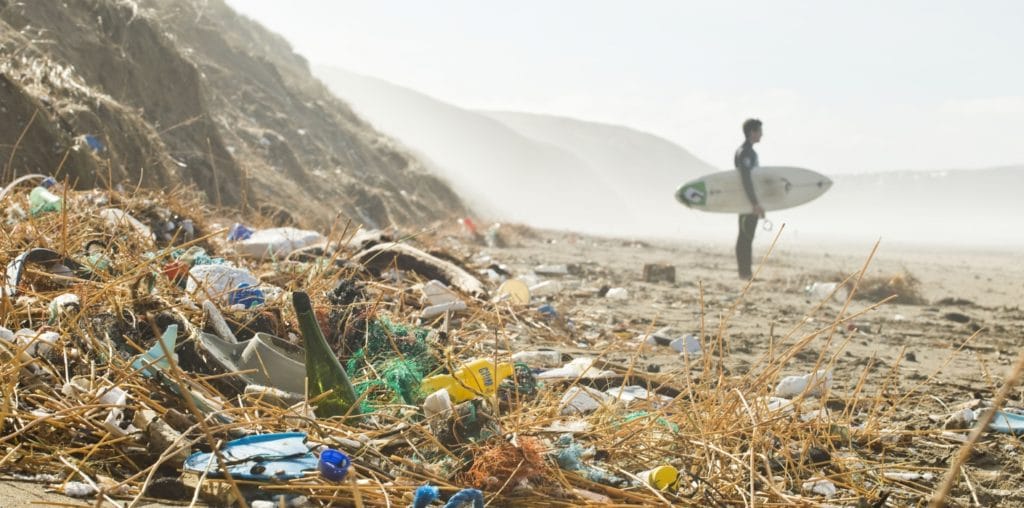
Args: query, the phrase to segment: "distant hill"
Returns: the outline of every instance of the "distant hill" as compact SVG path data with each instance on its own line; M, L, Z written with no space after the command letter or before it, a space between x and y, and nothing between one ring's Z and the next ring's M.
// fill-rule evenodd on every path
M314 66L314 72L337 95L347 101L359 115L418 154L472 206L496 218L526 222L535 225L609 234L651 235L659 232L656 222L667 214L679 214L681 210L672 199L672 192L681 182L711 169L679 146L655 136L622 127L549 116L504 112L481 112L464 109L385 81L334 68Z

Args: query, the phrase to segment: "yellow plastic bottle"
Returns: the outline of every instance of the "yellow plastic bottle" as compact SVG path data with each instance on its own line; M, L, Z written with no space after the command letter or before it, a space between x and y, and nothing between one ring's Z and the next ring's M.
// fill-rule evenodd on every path
M451 374L438 375L423 379L421 389L424 394L430 394L442 388L446 388L453 403L460 403L482 395L487 396L494 395L501 381L512 376L514 371L513 363L501 362L496 363L492 360L484 358L468 362Z

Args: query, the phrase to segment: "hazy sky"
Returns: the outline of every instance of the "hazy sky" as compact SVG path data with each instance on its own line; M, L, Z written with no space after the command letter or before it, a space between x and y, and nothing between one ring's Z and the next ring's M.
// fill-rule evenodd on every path
M1024 0L970 2L941 0L861 1L613 1L580 0L493 2L473 0L346 1L332 0L227 0L230 5L286 37L311 63L332 65L387 80L463 107L541 112L629 126L669 138L715 166L730 167L744 117L757 116L765 122L765 137L758 149L763 165L798 165L833 173L902 169L975 168L1024 163Z

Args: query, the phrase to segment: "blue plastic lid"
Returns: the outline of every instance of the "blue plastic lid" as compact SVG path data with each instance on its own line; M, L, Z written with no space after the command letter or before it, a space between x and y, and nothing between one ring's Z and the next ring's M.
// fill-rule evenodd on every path
M338 482L342 481L346 476L351 463L349 457L344 453L338 450L332 449L326 449L320 455L318 465L318 469L323 477L331 481Z

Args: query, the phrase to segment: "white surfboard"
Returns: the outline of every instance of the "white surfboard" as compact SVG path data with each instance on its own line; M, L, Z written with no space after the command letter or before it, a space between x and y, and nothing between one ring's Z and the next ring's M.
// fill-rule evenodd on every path
M756 167L750 175L758 201L766 211L786 209L812 201L826 192L832 185L832 180L821 174L807 169L792 167ZM702 211L726 213L751 213L752 206L743 188L740 172L736 169L713 173L686 183L679 187L675 194L677 200L685 206Z

